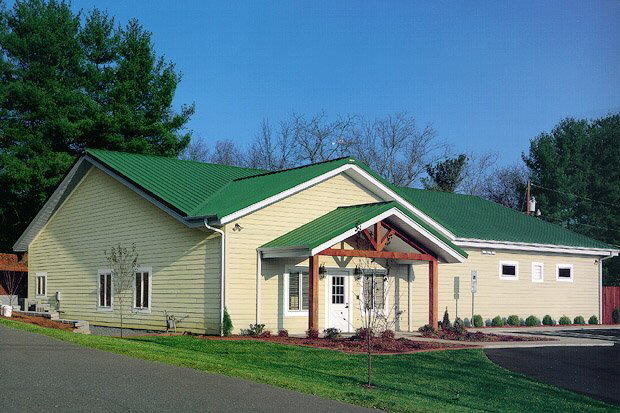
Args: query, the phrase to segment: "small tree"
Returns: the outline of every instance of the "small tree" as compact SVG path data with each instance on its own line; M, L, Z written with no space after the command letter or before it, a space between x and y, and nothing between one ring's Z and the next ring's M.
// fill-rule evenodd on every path
M125 308L125 304L127 296L127 291L132 289L134 281L135 274L138 269L138 254L136 251L135 243L131 245L131 250L119 243L117 247L113 247L108 251L104 251L105 257L112 271L114 295L118 302L120 318L121 338L123 337L123 327Z
M13 302L14 298L18 295L23 288L23 278L26 273L19 271L0 271L0 287L3 287L9 297L9 305L13 307Z

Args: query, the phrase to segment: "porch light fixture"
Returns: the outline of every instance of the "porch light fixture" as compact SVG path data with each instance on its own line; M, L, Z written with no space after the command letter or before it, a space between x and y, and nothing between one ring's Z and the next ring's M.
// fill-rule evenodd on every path
M319 267L318 271L320 276L320 278L324 278L327 272L324 264L321 264Z

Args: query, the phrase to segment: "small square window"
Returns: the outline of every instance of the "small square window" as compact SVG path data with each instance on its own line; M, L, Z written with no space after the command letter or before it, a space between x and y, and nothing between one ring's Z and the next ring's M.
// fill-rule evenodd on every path
M500 279L505 280L518 280L518 262L508 261L501 261L499 267L499 273Z
M571 264L559 264L558 263L557 268L556 280L559 281L572 282L573 280L573 265Z

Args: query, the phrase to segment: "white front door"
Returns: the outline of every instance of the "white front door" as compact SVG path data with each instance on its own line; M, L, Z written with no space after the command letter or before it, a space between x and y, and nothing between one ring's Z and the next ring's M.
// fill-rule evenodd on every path
M350 317L350 305L353 305L350 301L349 281L350 277L348 271L338 270L328 270L327 286L327 328L337 328L343 332L351 332Z

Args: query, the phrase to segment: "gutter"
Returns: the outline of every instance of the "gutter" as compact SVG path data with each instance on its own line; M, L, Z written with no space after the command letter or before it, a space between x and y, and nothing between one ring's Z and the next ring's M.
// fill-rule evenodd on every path
M225 234L223 230L210 226L207 222L207 217L203 221L205 228L220 234L221 240L221 260L220 289L220 336L224 335L223 334L223 319L224 315L225 283Z

